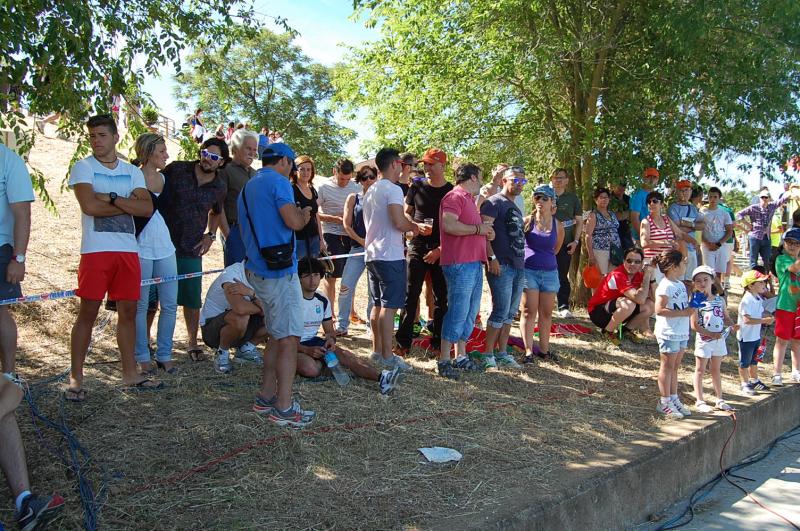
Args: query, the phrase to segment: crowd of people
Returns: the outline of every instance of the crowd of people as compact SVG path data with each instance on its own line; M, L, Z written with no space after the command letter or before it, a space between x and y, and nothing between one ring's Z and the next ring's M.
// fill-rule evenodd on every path
M686 179L667 184L675 196L667 208L657 168L645 169L640 187L627 197L624 182L594 189L594 208L585 212L578 194L569 190L569 171L555 169L547 182L530 182L523 166L502 163L494 167L487 185L477 164L460 163L448 180L448 154L431 147L420 157L385 147L358 168L348 159L338 161L330 178L319 176L312 156L299 155L277 136L262 144L259 134L232 124L224 135L199 138L198 160L168 162L167 142L159 134L145 133L135 140L136 158L128 163L117 156L118 131L114 117L100 114L86 122L92 155L73 164L68 181L81 209L81 253L76 294L81 301L70 339L71 367L64 398L77 403L88 399L83 370L95 320L106 296L118 314L117 337L124 387L152 391L164 388L158 372L179 373L172 351L177 309L181 305L188 335L187 353L194 362L204 360L205 346L213 350L213 368L222 375L233 372L233 360L262 366L262 382L252 409L277 425L301 428L313 421L316 412L303 408L291 391L296 376L317 377L334 367L344 367L362 379L376 382L380 394L391 394L411 368L407 360L414 338L425 325L439 376L456 380L464 372L501 368L518 369L539 359L560 361L550 342L553 315L571 319L569 273L583 246L589 269L597 272L587 310L589 317L609 344L653 342L660 354L658 413L676 420L692 413L679 399L678 369L694 330L696 411L730 410L722 395L720 372L728 335L736 333L743 395L769 390L756 371L763 358L762 326L776 325L772 385L781 386L784 351L792 347L792 380L800 382L800 333L794 327L800 299L800 228L774 227L773 216L798 192L790 188L776 201L763 189L756 203L735 214L723 204L721 191L713 186L705 193ZM13 412L22 397L15 372L16 326L6 306L0 306L0 341L3 376L0 380L0 463L12 489L23 529L32 529L58 513L62 498L31 495L21 440ZM31 183L23 161L0 145L0 165L6 193L0 204L0 298L20 297L30 228ZM728 314L727 299L736 221L746 219L751 268L742 278L744 293L735 324ZM142 280L203 272L203 259L220 233L225 267L204 295L200 276L142 287ZM484 278L491 294L484 352L466 351L479 316ZM373 347L368 361L341 346L353 323L367 324ZM366 270L368 290L367 319L360 319L354 301L357 285ZM517 359L508 345L517 318L526 354ZM707 370L711 375L715 406L706 403L702 385ZM159 308L155 346L149 331ZM775 262L770 259L775 231L779 237ZM419 303L424 291L428 315L423 320ZM529 207L522 196L527 184L531 192ZM193 128L203 124L198 110Z

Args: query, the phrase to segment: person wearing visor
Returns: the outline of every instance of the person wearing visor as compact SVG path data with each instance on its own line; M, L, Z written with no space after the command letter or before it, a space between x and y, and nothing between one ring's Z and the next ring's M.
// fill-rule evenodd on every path
M748 233L749 253L749 263L751 270L757 265L759 256L761 257L764 267L770 268L771 248L770 233L771 221L777 209L783 206L788 200L797 198L796 187L784 192L777 201L772 201L769 190L765 189L760 190L758 203L747 207L736 213L736 218L741 220L749 216L751 229Z

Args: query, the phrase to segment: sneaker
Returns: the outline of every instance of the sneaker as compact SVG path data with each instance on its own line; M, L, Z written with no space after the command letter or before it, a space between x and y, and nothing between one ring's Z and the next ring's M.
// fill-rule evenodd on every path
M497 360L494 354L484 355L484 370L493 370L498 368Z
M641 332L637 330L630 330L626 328L624 331L625 332L624 337L629 341L634 344L643 344L648 341L646 336Z
M754 382L755 383L749 384L753 389L757 391L768 391L770 388L759 379Z
M386 370L382 371L379 382L379 387L381 395L387 395L391 394L404 377L404 373L398 367L390 371Z
M488 358L488 356L480 352L475 351L468 353L467 357L476 365L485 369ZM496 361L495 364L496 367Z
M247 342L240 347L236 349L235 358L238 362L245 363L252 363L260 365L263 365L263 359L256 345L249 342Z
M774 375L772 379L772 385L778 387L782 387L783 385L782 379L781 375Z
M406 362L400 357L396 355L393 355L389 362L393 365L389 368L397 368L402 371L407 372L412 371L412 366Z
M741 390L744 395L749 396L754 396L756 393L754 386L748 383L745 383L741 385Z
M281 411L275 407L273 407L267 417L270 422L282 427L289 427L295 429L300 429L306 426L312 422L315 416L314 411L305 410L301 409L298 401L293 401L292 406L286 411Z
M386 359L379 353L373 352L370 357L373 362L380 367L391 370L395 367L393 359L397 356L391 357L393 358Z
M439 375L445 378L454 380L458 380L459 376L457 372L449 359L444 361L439 361L437 364L437 370Z
M657 412L671 419L681 419L684 417L679 411L675 410L673 404L670 402L663 404L659 401L657 404L656 409Z
M570 319L574 318L574 316L568 308L563 308L558 311L558 316L563 319Z
M676 410L680 412L684 417L691 416L691 410L678 399L672 400L672 404Z
M614 346L618 346L622 343L616 333L606 330L602 330L601 334L603 339L609 343Z
M536 355L530 354L526 354L528 355L525 355L522 361L523 364L532 364L536 363L537 359Z
M800 371L793 371L791 374L791 380L796 383L800 383Z
M471 371L480 371L481 369L480 365L479 365L474 362L468 357L457 357L453 366L458 369L462 370Z
M551 351L547 351L549 352L543 353L539 356L544 360L548 360L553 362L557 364L561 362L560 356L557 355Z
M17 386L21 389L25 390L26 384L25 380L16 373L2 373L2 377L3 376L12 383Z
M695 407L698 412L703 413L710 413L714 411L714 408L708 404L704 401L699 401L695 403Z
M232 372L232 366L228 350L218 349L217 351L217 355L214 362L214 368L216 372L223 374L228 374Z
M516 369L522 369L522 367L515 359L510 353L506 353L496 355L497 362L497 366L505 368Z
M262 415L269 414L274 408L277 397L275 396L268 400L263 398L257 394L255 400L252 410L256 413ZM292 407L299 409L302 413L303 417L309 421L313 419L315 415L315 412L307 410L301 410L298 400L293 400Z
M716 406L714 407L718 410L723 411L730 411L734 409L734 408L721 399L720 399L716 401Z
M41 498L33 494L31 494L24 499L21 506L21 510L16 515L18 526L23 531L32 531L36 529L43 529L45 525L54 519L62 509L65 503L63 498L57 494L47 498Z

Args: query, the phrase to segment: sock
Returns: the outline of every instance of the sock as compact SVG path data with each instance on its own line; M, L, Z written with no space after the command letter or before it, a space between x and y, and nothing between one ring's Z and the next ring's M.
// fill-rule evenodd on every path
M756 378L749 378L749 382L750 384L754 384L759 380Z
M17 512L21 512L22 506L22 504L27 497L31 495L31 492L28 490L26 490L19 494L20 495L16 498L15 503Z
M460 355L456 357L456 362L458 362L460 360L464 360L468 359L468 356L464 355Z
M660 398L660 402L662 405L666 405L669 404L670 400L670 398L668 397L662 397Z
M1 374L14 384L16 377L14 373L10 372L5 372Z
M673 401L678 401L679 399L677 394L671 394L669 397L670 400Z

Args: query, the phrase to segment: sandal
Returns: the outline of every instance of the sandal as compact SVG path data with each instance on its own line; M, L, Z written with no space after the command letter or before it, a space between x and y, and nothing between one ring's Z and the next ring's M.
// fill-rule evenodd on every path
M68 388L63 391L63 398L68 401L78 403L84 402L86 400L88 393L85 389L81 388L81 389Z
M359 325L364 325L367 323L357 315L354 315L350 317L350 322Z
M204 349L198 346L188 348L187 353L191 360L197 362L206 360Z
M160 390L164 388L163 382L156 382L148 378L146 378L136 383L122 387L126 390L137 391L155 391Z
M179 371L178 367L173 365L174 366L167 370L165 364L159 361L156 361L156 365L158 369L163 370L168 374L173 375L177 375Z

